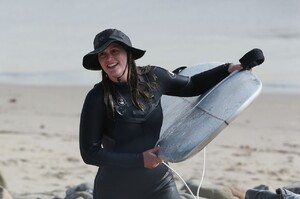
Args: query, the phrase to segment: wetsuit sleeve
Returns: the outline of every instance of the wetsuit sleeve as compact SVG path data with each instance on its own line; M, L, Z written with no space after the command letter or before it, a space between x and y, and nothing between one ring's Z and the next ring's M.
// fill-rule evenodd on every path
M103 97L103 91L100 89L92 89L87 95L82 109L80 121L79 136L80 153L85 163L97 166L120 167L144 167L144 162L142 153L117 153L105 148L101 146L103 136L107 123L105 107Z
M230 74L228 71L228 64L224 64L211 69L194 75L190 77L174 74L164 69L158 67L156 70L156 75L157 74L160 87L162 89L162 93L168 95L184 97L188 97L200 95L207 91L218 83Z

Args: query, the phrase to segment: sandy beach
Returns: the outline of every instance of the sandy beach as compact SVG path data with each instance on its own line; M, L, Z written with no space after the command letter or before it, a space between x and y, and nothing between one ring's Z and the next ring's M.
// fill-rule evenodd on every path
M33 198L37 196L44 198L57 196L64 197L66 188L85 182L92 183L96 172L96 168L84 164L80 157L78 143L78 129L81 107L86 94L90 88L86 87L15 86L2 84L0 88L0 171L7 182L7 188L15 198ZM210 184L236 186L246 189L262 184L277 188L300 181L300 145L298 140L300 128L300 94L284 94L263 92L256 100L207 146L205 175L204 183ZM195 156L181 163L171 164L186 180L193 178L200 180L203 166L203 151Z

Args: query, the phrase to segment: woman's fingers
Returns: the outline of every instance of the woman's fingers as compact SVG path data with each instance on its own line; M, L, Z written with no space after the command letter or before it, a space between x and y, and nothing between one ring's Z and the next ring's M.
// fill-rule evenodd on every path
M157 146L153 148L148 150L143 153L144 159L144 164L145 168L154 168L158 166L159 164L163 162L163 160L156 155L157 152L160 148L160 146Z

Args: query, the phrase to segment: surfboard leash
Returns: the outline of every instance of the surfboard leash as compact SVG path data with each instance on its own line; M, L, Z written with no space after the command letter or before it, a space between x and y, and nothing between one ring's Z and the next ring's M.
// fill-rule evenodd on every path
M189 186L188 186L186 182L180 174L173 168L165 162L162 162L162 163L176 174L181 180L184 184L185 186L193 197L195 198L193 199L197 199L201 198L199 196L200 190L204 180L205 173L206 167L205 169L206 161L206 147L204 147L203 150L203 161L202 174L201 179L199 185L197 189L197 192L195 196L194 194L191 190Z

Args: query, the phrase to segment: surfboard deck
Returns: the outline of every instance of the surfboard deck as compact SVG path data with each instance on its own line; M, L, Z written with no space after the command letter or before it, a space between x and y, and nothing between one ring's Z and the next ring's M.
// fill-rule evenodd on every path
M168 162L179 162L183 161L199 152L217 136L237 115L251 104L261 91L262 87L262 82L251 72L247 70L234 72L211 89L200 96L194 97L185 97L163 96L161 100L163 109L164 117L160 138L156 144L161 146L158 155L159 157ZM190 76L210 69L222 64L223 63L215 63L201 64L183 69L179 74Z

